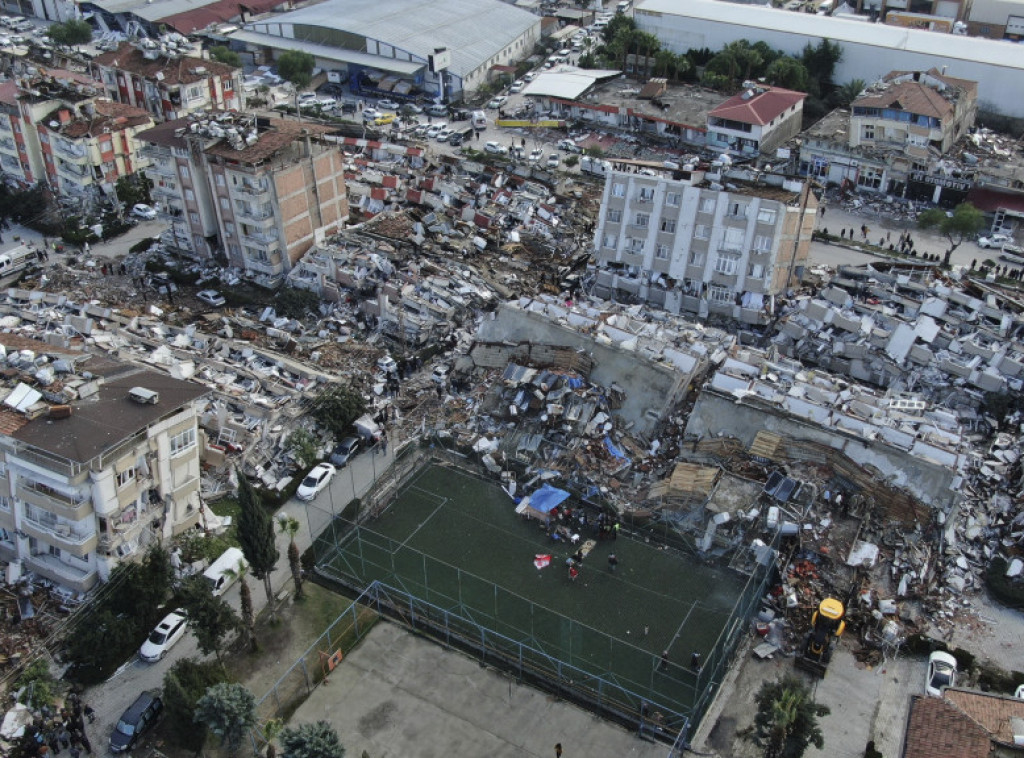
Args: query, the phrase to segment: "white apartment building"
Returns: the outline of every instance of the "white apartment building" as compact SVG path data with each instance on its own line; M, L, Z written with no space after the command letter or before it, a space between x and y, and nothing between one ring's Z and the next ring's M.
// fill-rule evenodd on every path
M178 534L197 524L200 514L200 437L196 405L209 392L205 387L99 355L59 348L18 335L1 334L0 359L11 378L2 380L3 401L0 405L0 559L8 564L9 579L31 572L77 592L87 591L106 578L117 564L140 554L148 543ZM34 375L33 387L19 380L23 375Z
M729 190L723 189L723 175L689 170L664 170L658 176L614 171L607 176L594 242L596 260L593 293L599 297L621 301L647 303L674 313L724 316L750 323L764 323L774 311L776 297L801 280L807 258L818 202L802 183L787 181L780 186L747 183L729 178Z

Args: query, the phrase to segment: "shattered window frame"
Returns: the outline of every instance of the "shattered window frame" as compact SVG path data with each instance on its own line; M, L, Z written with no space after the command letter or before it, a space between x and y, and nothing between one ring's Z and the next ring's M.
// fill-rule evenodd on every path
M173 436L169 440L171 456L177 456L196 446L196 434L194 426L178 434Z
M116 474L116 482L119 489L128 485L135 481L136 477L136 471L135 467L131 467Z

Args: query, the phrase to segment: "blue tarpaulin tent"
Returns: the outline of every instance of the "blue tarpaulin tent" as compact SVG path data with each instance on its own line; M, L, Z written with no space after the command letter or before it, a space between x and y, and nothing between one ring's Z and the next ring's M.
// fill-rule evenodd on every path
M529 496L519 503L516 509L516 513L524 513L532 517L546 520L553 509L570 497L568 492L548 484L544 484Z

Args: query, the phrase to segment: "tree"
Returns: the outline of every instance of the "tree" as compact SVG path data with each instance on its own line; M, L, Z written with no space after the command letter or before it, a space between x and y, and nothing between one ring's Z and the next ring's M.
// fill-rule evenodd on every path
M131 207L139 203L152 204L151 193L154 183L145 173L140 171L133 174L123 176L118 178L115 185L115 189L118 200L125 207Z
M335 437L335 441L339 441L347 435L354 421L360 417L365 411L365 402L361 396L351 388L340 384L331 386L315 399L310 412L319 423L331 430Z
M225 681L225 675L222 667L210 662L200 662L190 658L175 661L163 678L163 697L169 737L183 748L199 753L205 740L206 732L205 726L198 729L195 721L195 709L197 701L212 686Z
M801 59L810 76L810 93L816 96L822 96L832 89L833 84L832 77L836 66L842 57L842 47L837 43L831 42L827 39L822 39L815 48L809 41L803 50Z
M300 527L300 522L296 518L286 514L280 514L278 518L279 531L289 536L289 545L287 553L289 564L295 587L295 595L297 599L303 597L303 584L300 554L294 538Z
M241 59L238 53L225 46L212 46L209 50L211 59L235 67L242 67Z
M256 704L254 694L241 684L226 682L212 685L196 703L195 712L196 722L205 724L210 731L220 736L222 743L232 752L237 750L247 730L256 724Z
M949 267L952 253L968 238L973 238L983 228L985 221L983 213L970 203L966 202L957 206L950 214L938 208L929 209L919 214L917 219L918 227L922 229L935 229L947 239L949 246L944 255L943 266Z
M226 575L233 579L237 579L240 583L240 605L241 625L246 637L247 647L253 652L258 651L258 644L255 633L255 615L251 592L248 583L245 578L249 569L245 562L240 560L236 569L229 569L225 571Z
M636 29L636 24L633 18L624 14L616 14L609 22L602 31L601 35L606 43L610 43L624 30L632 31Z
M297 429L288 436L285 443L285 447L293 456L300 467L307 467L313 464L316 460L317 448L316 440L308 430L301 428Z
M81 20L72 19L64 23L51 25L47 30L47 34L56 44L72 47L88 43L92 40L93 30L89 23Z
M240 471L236 469L239 485L238 497L240 508L237 529L237 535L243 552L255 577L263 581L268 603L272 603L273 597L270 575L276 564L279 557L279 552L276 547L272 522L260 496Z
M803 682L789 674L782 679L772 682L764 682L755 699L758 705L758 711L755 717L754 742L764 749L764 758L800 758L811 743L820 750L824 744L824 738L818 723L818 718L831 712L828 707L814 702L811 692Z
M855 78L844 84L836 90L836 103L842 107L849 107L855 99L857 99L867 86L864 80Z
M266 743L265 758L276 758L277 753L274 741L284 728L283 722L279 719L271 719L264 724L261 730L261 734Z
M328 722L322 720L312 724L302 724L295 728L290 727L283 730L280 735L281 750L281 758L344 758L345 749L341 744L337 733Z
M181 586L182 605L187 615L187 625L196 637L198 648L205 654L214 654L220 663L221 657L221 649L225 636L239 627L239 620L231 607L221 598L214 595L209 586L202 577L190 577Z
M312 79L312 73L315 67L315 59L313 55L305 52L294 50L288 50L281 54L277 61L279 75L293 84L298 90L309 86Z
M809 88L809 77L807 69L801 62L789 56L782 56L773 61L768 67L765 75L768 83L772 85L806 93Z

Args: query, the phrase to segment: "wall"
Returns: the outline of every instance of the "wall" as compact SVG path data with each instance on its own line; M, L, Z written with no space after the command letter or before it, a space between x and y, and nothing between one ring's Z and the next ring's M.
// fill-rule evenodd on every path
M906 490L926 504L944 510L951 508L957 495L951 488L955 474L951 469L913 456L907 452L806 422L770 409L736 403L736 398L705 390L701 392L687 422L686 435L698 437L727 436L736 438L747 448L758 432L764 430L789 439L819 442L840 451L860 466L872 466L879 470L892 486Z

